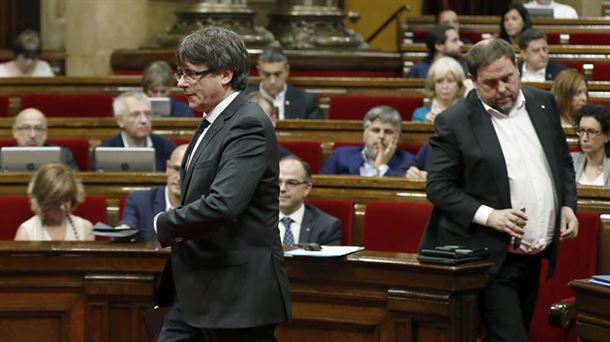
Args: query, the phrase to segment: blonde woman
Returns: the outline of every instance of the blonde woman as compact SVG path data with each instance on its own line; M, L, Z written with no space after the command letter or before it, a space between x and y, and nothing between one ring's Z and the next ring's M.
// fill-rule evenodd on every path
M464 81L464 72L462 66L453 57L441 57L434 62L430 68L425 81L425 89L430 105L421 107L415 110L413 114L412 121L424 122L433 122L436 116L464 96L466 88Z
M552 86L551 91L557 103L560 112L562 125L567 126L573 126L574 114L588 102L588 89L584 76L574 69L566 69L559 73L555 79Z
M84 187L73 171L63 164L51 163L43 166L35 173L28 186L28 195L32 209L35 215L20 226L16 232L15 240L61 241L76 240L93 240L92 229L92 222L71 214L77 205L83 202L85 197Z

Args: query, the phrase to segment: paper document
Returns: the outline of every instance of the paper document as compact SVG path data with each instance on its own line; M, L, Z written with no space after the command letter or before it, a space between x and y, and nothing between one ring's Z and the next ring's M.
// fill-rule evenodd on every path
M323 245L321 251L310 251L299 248L284 252L284 256L298 256L317 257L322 258L339 257L363 250L365 248L361 246L329 246Z

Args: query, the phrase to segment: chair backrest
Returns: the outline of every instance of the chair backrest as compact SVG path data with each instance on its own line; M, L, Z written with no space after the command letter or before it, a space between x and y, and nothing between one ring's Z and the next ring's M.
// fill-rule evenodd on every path
M550 305L566 298L574 296L572 289L568 287L568 282L577 279L588 278L596 273L597 261L597 251L600 222L599 213L587 212L578 212L579 228L578 238L560 242L559 246L554 275L550 280L546 280L548 265L547 260L543 259L540 278L540 285L537 305L532 322L528 341L559 341L564 339L564 330L557 327L551 327L548 322L548 312Z
M101 196L87 196L84 202L77 207L74 211L74 215L79 216L88 220L94 225L99 222L107 223L107 202L105 197Z
M352 226L354 211L354 205L352 201L346 200L332 200L310 199L306 199L306 203L317 207L328 214L337 218L341 221L342 233L342 245L352 245Z
M126 201L126 196L123 196L119 197L118 205L119 207L118 215L118 219L119 223L122 219L124 214L124 209Z
M25 196L0 196L0 207L5 214L2 220L3 221L0 227L0 240L13 240L19 226L28 219L33 216L28 198Z
M591 73L591 78L589 78L593 81L610 81L610 63L602 62L597 62L596 64L595 62L593 69Z
M89 141L85 139L47 139L48 144L64 147L69 149L73 155L75 161L81 171L85 171L89 170L89 152L90 148L89 145Z
M21 96L21 109L33 107L38 109L44 113L46 117L109 117L113 115L112 102L112 96L107 94L25 94Z
M426 226L432 207L431 203L410 203L388 202L371 202L366 205L363 228L363 245L368 249L382 251L393 252L416 253L422 236Z
M605 32L570 32L569 45L610 45L610 34Z
M322 153L321 146L319 142L306 141L281 141L278 143L292 153L308 163L311 168L312 174L318 174L321 166L321 161Z
M4 95L0 95L0 117L9 117L10 110L9 109L9 97Z
M403 121L411 121L413 112L423 104L423 97L416 97L404 96L400 97L392 96L334 96L330 98L329 107L329 119L340 120L362 120L367 112L372 108L377 106L386 105L394 108L400 113Z
M580 74L584 74L584 69L583 62L581 61L560 61L562 62L557 62L564 65L569 68L571 68L577 70Z

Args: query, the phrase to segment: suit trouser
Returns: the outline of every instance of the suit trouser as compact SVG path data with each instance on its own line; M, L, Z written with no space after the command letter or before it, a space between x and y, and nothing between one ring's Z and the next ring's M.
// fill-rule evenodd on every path
M274 333L275 326L274 324L248 328L234 329L214 329L193 327L185 322L178 304L175 304L167 314L157 342L175 342L179 341L190 342L240 342L244 341L261 342L277 342Z
M498 272L479 296L481 315L485 325L485 330L483 341L498 341L515 342L526 341L532 317L534 313L538 291L541 261L541 253L534 255L509 254L506 257Z

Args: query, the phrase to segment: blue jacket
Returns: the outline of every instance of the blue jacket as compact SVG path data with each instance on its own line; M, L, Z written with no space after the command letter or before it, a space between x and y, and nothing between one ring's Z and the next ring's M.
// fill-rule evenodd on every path
M362 147L357 147L348 146L346 147L340 147L335 150L324 165L320 172L322 174L331 174L360 175L360 168L365 162L365 161L362 155ZM410 166L415 165L415 158L411 153L401 150L396 150L395 154L388 163L389 168L384 177L403 177Z
M137 237L137 241L157 241L157 236L153 226L153 217L160 212L165 211L166 207L165 194L165 187L159 187L148 190L132 191L128 196L126 200L122 219L120 223L125 224L130 227L139 229Z
M189 107L184 103L176 100L172 98L170 98L170 106L171 104L170 113L170 117L185 117L192 118L193 114Z

